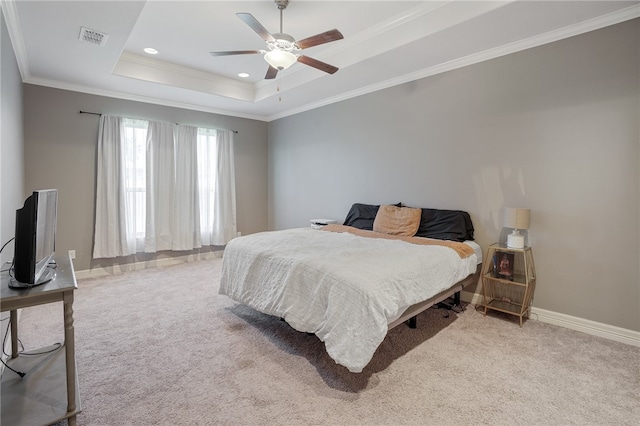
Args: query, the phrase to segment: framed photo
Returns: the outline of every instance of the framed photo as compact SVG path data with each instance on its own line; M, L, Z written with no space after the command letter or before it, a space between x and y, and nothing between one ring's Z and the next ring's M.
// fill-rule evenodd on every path
M496 251L494 259L494 272L496 277L513 280L514 264L514 253Z

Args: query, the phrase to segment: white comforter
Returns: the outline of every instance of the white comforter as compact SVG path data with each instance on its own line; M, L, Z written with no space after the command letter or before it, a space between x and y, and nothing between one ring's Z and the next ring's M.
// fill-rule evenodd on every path
M328 353L335 361L353 372L360 372L368 363L388 331L388 324L398 318L409 306L427 299L450 287L476 270L477 259L475 254L463 259L453 250L447 247L414 245L403 241L368 238L350 234L301 228L280 231L266 232L236 238L227 245L224 253L220 293L264 313L284 318L297 331L314 333L324 342Z

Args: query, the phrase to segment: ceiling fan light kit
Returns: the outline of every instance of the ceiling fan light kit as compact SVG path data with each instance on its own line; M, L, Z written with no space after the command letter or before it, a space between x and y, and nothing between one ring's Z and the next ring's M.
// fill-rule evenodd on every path
M339 68L298 53L303 49L338 40L343 39L343 35L336 29L331 30L297 41L290 35L282 32L282 11L288 6L289 0L274 0L275 5L280 11L280 32L272 34L252 15L248 13L235 13L238 17L256 32L267 44L267 50L233 51L210 52L212 56L224 56L248 54L264 54L264 58L269 65L265 79L274 79L278 72L286 69L296 62L299 62L331 74L335 73Z
M280 71L286 69L290 66L297 61L297 56L290 52L276 49L277 50L272 50L266 53L264 57L271 67L273 67Z

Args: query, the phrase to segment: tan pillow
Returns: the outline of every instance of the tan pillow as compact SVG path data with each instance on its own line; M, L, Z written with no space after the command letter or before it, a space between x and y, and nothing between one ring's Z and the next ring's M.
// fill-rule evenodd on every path
M393 235L410 236L414 236L417 231L420 224L422 210L420 208L398 207L391 205L381 205L376 215L373 225L373 230L377 232Z

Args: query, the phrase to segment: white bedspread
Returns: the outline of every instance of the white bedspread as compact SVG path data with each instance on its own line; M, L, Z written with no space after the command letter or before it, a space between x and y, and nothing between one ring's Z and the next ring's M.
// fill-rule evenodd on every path
M477 260L474 254L462 260L454 250L446 247L416 245L401 241L369 238L343 233L329 232L308 228L258 233L233 239L227 246L224 253L220 293L264 313L284 318L297 331L314 333L324 342L328 353L335 361L353 372L360 372L368 363L387 333L389 323L398 318L409 306L427 299L450 287L476 270Z

